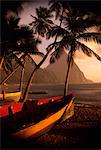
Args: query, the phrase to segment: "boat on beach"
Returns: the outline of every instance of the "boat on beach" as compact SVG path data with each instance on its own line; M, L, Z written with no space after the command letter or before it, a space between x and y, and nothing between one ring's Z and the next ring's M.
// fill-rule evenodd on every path
M3 91L1 95L0 93L0 100L8 101L12 101L13 99L13 101L18 102L20 98L21 94L22 93L18 91L16 92L6 93Z
M61 96L54 97L50 98L47 98L39 100L31 100L33 101L28 100L25 102L13 103L5 105L0 107L0 112L1 126L2 134L6 136L10 135L12 137L18 140L20 139L24 140L26 139L30 140L29 139L37 137L43 134L53 127L56 123L64 121L74 115L74 96L71 94L64 98Z

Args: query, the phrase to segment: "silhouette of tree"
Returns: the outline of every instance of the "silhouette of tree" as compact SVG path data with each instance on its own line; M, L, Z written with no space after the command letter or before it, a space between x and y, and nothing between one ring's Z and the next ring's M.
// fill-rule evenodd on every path
M101 33L89 32L86 31L88 28L100 25L100 22L98 21L94 18L96 16L92 16L91 13L86 13L73 8L73 9L69 6L65 11L63 18L63 27L61 27L57 25L53 27L52 28L50 32L48 34L48 38L53 37L57 35L60 39L59 41L52 44L50 44L50 46L54 45L55 49L53 53L51 55L50 62L55 62L55 59L58 59L65 48L68 52L68 67L67 72L66 79L65 83L64 96L67 95L68 88L68 84L70 72L71 67L73 60L74 55L76 51L76 50L80 49L84 52L83 53L90 57L93 55L99 60L101 61L100 55L99 57L94 51L89 48L84 44L81 41L81 39L86 40L86 41L93 40L98 43L101 43ZM59 3L58 0L57 3ZM61 6L64 7L64 5Z

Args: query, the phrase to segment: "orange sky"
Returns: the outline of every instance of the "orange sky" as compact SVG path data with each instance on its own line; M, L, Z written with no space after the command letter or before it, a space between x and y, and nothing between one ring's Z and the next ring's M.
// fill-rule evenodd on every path
M89 58L82 53L83 52L78 51L78 53L77 51L74 59L76 63L82 72L84 73L85 77L89 79L94 81L95 82L100 82L101 84L101 62L100 62L96 59L93 57ZM30 14L36 15L35 14L35 7L44 6L48 4L44 3L41 3L41 1L37 2L39 3L34 3L29 5L25 3L23 6L24 10L21 15L21 19L20 24L27 24L31 23L32 19L30 16ZM90 43L84 43L98 54L101 56L101 45L98 45L93 42L88 42ZM44 51L45 53L45 48L46 48L49 43L50 45L50 41L46 41L44 38L43 41L42 45L39 46L40 51ZM47 64L47 63L43 65L45 66L49 65ZM46 62L48 62L47 60Z
M76 54L75 63L76 61L76 63L83 72L87 78L94 81L95 82L101 82L101 62L97 60L94 56L89 58L90 57L85 56L83 53L78 51ZM89 42L89 43L86 42L85 44L93 50L98 54L101 56L101 46L99 43L99 45L93 42Z

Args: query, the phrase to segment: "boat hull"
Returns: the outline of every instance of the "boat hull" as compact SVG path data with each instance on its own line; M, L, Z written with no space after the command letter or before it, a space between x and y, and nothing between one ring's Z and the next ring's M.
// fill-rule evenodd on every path
M65 121L65 120L70 118L74 113L73 112L73 107L74 109L73 104L74 106L73 99L75 98L72 98L69 104L66 105L58 111L56 113L52 114L43 120L39 122L36 124L34 124L13 134L12 136L18 139L28 139L32 138L37 137L40 135L44 134L46 132L51 128L52 128L52 125L53 127L55 123L60 120L61 121ZM72 112L70 113L71 110L70 110L72 107Z
M11 100L18 102L20 98L21 94L21 92L14 92L12 93L4 93L4 95L2 94L0 94L0 100L4 100L3 99L7 101L13 101Z

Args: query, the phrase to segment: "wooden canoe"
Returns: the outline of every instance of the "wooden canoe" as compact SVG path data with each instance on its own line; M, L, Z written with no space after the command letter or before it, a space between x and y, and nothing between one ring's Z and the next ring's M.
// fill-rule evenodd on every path
M11 112L9 109L9 114L2 115L1 120L3 134L7 133L11 135L15 138L20 139L29 139L35 137L37 137L42 134L49 130L52 126L60 120L61 121L63 121L73 116L74 112L74 105L73 100L74 102L74 98L71 93L66 99L64 99L61 97L55 97L41 100L37 101L28 101L25 103L19 103L19 105L18 109L15 109L14 109L14 105L11 106ZM18 104L14 104L16 105ZM9 106L8 108L10 108ZM9 132L8 130L9 128ZM15 107L16 108L16 106Z
M4 93L0 94L0 100L13 101L11 100L18 102L20 98L21 94L21 92L13 92L9 93Z

